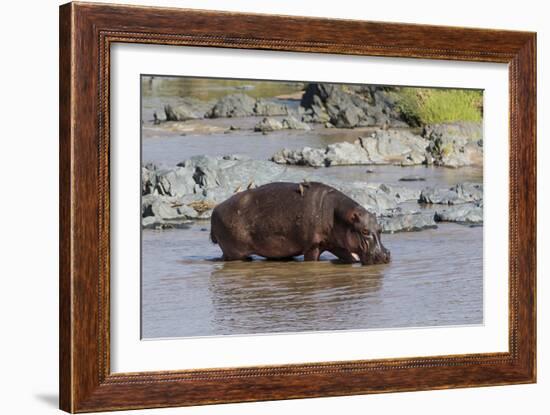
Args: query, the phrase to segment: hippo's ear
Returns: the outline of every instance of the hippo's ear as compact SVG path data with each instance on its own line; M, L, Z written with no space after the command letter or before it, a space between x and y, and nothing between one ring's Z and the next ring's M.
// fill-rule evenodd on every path
M345 219L347 223L353 224L359 222L361 219L361 212L354 208L346 212Z

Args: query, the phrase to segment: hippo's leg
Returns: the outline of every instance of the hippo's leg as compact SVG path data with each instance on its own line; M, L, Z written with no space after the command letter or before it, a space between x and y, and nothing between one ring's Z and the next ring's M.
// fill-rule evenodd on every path
M234 246L227 247L227 244L222 242L220 245L223 253L222 258L225 261L232 261L247 260L251 259L251 252L247 249L242 249L245 247L238 248Z
M250 255L246 254L236 254L228 255L224 253L222 257L223 260L226 261L240 261L238 260L247 261L251 261L252 259L252 257Z
M328 250L333 254L338 257L340 261L347 263L351 263L355 262L350 252L342 248L332 248Z
M319 247L312 247L304 253L304 261L318 261L321 254L321 251Z

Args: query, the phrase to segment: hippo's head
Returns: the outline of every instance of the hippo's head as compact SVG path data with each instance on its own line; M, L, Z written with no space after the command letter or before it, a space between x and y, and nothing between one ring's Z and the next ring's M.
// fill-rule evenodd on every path
M345 216L346 228L343 243L344 247L350 254L352 260L356 262L360 262L364 265L381 264L390 262L390 251L384 247L381 241L381 228L376 219L375 215L369 212L361 206L356 206L348 211Z

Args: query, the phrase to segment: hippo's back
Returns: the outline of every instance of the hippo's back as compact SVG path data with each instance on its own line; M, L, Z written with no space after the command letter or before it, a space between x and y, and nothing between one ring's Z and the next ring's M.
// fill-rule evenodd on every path
M301 241L314 231L320 221L322 196L333 188L320 183L300 183L276 182L238 193L220 204L214 209L211 220L212 226L212 240L224 239L236 243L244 243L256 246L270 240L270 244L290 243Z

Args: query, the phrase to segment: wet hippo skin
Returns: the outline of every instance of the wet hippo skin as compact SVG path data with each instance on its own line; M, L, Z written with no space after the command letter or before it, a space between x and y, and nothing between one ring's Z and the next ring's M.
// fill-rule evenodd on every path
M316 182L291 183L276 182L238 193L217 206L214 210L211 219L211 240L219 245L223 252L223 259L227 261L248 259L251 255L258 255L270 259L281 259L304 255L305 261L317 261L323 252L329 251L344 262L359 262L365 265L390 262L390 253L381 243L381 230L375 216L343 193L327 185Z

